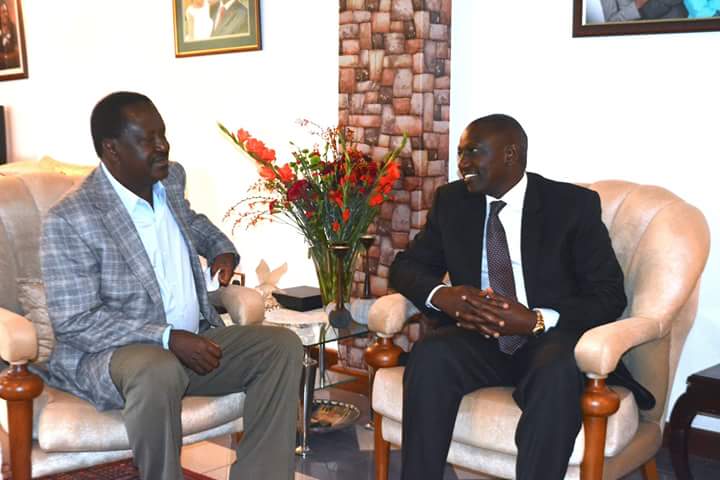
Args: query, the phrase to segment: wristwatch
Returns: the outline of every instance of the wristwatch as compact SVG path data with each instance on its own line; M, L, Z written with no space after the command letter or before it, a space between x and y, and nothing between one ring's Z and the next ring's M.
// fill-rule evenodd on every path
M536 323L532 330L532 335L537 336L545 332L545 326L544 319L542 313L539 309L534 309L536 316Z

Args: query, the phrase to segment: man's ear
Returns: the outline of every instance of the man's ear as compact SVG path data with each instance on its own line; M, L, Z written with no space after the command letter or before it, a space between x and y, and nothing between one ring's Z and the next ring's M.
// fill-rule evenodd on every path
M102 140L101 144L102 148L103 158L112 163L116 162L118 157L116 141L115 139L106 138Z
M505 146L504 151L504 162L506 165L510 165L514 163L518 160L518 150L516 144L510 144Z

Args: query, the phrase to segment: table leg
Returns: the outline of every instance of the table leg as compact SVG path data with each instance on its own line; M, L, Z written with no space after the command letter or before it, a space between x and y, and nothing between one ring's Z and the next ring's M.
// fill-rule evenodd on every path
M686 392L680 396L676 402L671 415L670 426L670 451L673 469L676 475L679 480L692 480L692 474L689 468L688 457L688 434L693 420L697 413L696 405L691 395Z
M319 389L324 389L326 381L325 374L326 370L325 363L325 342L321 342L318 347L318 372L320 376L319 383Z
M368 364L368 399L370 407L369 412L369 420L364 427L369 430L374 430L374 411L372 407L372 392L374 381L375 372L373 367Z
M307 442L310 421L312 414L315 382L315 378L318 362L311 358L309 353L309 349L305 349L305 353L303 362L303 366L301 386L301 396L302 418L300 423L301 429L301 441L300 445L296 447L295 453L304 458L311 452Z

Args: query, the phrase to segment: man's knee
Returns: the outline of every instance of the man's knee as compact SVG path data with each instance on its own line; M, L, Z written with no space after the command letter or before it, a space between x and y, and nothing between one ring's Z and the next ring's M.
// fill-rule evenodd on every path
M288 359L290 363L300 365L302 362L304 354L304 347L298 336L293 332L285 328L276 328L273 330L278 330L274 335L273 342L276 346L278 350L287 355Z
M260 344L267 346L264 354L290 365L298 365L298 369L302 363L304 352L303 346L297 334L286 328L281 328L270 326L252 326L247 328L253 328Z

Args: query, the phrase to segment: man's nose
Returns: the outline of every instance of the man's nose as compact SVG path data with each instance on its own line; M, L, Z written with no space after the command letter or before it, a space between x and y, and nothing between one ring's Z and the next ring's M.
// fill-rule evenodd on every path
M464 154L464 152L460 151L457 155L457 162L459 169L463 169L469 166L469 162Z
M169 150L169 144L167 140L163 139L159 139L156 143L155 148L157 151L164 152L168 152Z

